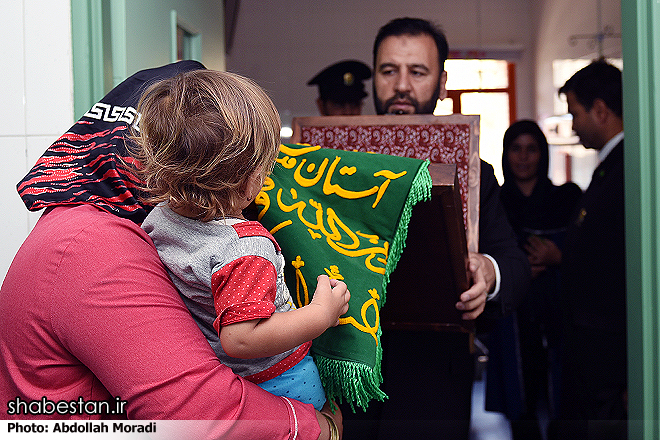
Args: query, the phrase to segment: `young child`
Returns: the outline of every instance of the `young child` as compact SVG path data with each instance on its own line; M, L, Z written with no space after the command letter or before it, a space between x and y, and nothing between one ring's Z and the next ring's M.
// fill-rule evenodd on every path
M319 411L326 399L315 365L309 353L311 342L328 328L337 325L339 317L347 311L350 294L345 284L321 274L311 304L296 310L283 279L284 260L277 242L259 222L245 220L242 212L255 198L260 191L265 178L273 169L279 146L280 119L275 106L260 87L250 80L234 74L209 70L195 70L154 84L143 95L139 107L142 116L139 129L134 138L133 154L140 164L138 171L145 183L146 202L157 205L141 225L152 239L186 305L221 361L232 368L235 373L276 394L313 404Z

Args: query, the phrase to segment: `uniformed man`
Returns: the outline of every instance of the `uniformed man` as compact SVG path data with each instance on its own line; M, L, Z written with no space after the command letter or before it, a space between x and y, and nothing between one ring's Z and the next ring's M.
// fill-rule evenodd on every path
M324 69L306 84L319 86L319 96L316 101L319 112L322 116L341 115L361 115L364 99L367 95L365 91L363 82L371 77L371 70L367 65L359 61L347 60L332 65Z

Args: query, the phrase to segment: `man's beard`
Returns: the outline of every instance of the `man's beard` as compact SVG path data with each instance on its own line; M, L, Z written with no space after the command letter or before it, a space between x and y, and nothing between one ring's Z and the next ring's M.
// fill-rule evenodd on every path
M430 100L421 103L414 99L407 93L397 93L396 95L384 102L379 99L374 86L373 91L375 109L377 114L381 115L389 113L388 110L396 101L404 100L410 103L415 109L414 114L432 114L436 106L439 97L440 89L440 82L438 81L436 88Z

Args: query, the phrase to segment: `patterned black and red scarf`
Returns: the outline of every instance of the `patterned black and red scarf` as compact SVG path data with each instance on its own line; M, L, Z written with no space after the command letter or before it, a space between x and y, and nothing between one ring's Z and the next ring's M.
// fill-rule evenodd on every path
M140 224L151 209L139 201L139 181L127 165L134 163L125 146L130 129L139 127L140 116L136 110L142 92L153 82L174 76L178 73L205 68L201 63L194 61L182 61L161 67L139 71L114 88L87 112L65 133L48 148L29 172L17 185L18 192L30 212L57 205L92 204L102 209Z

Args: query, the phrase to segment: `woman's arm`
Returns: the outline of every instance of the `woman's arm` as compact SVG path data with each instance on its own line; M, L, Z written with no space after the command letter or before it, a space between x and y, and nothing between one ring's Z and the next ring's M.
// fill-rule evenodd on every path
M91 207L67 208L62 215L48 219L55 211L47 215L40 228L47 228L34 259L45 267L58 266L51 279L41 279L44 289L35 291L35 285L26 280L24 295L49 295L53 328L63 347L98 379L95 386L104 386L111 395L127 401L126 414L131 419L209 420L195 438L225 438L230 432L232 438L254 439L257 434L264 439L291 439L297 431L298 438L317 439L321 431L317 414L311 405L274 396L255 385L233 374L229 368L221 364L191 317L170 280L148 236L135 224Z

